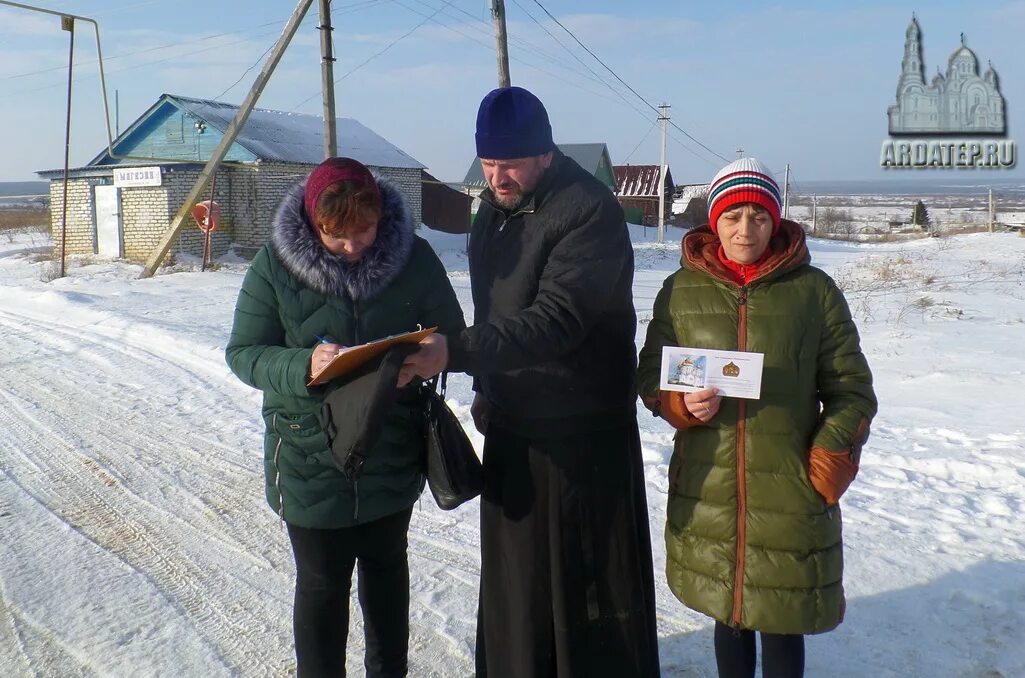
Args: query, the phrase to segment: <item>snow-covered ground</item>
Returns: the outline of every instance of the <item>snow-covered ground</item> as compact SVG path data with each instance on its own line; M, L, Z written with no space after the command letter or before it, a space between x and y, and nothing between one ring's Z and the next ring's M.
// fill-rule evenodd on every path
M290 623L293 565L283 527L263 501L258 395L228 373L222 354L245 265L225 262L217 272L176 272L138 281L138 265L73 262L67 278L46 282L48 262L34 262L45 236L0 234L0 667L0 676L276 676L294 673ZM845 499L848 613L839 630L808 640L809 676L1025 676L1025 542L1020 515L1025 509L1025 281L1025 238L1009 234L978 234L897 244L811 243L814 262L834 275L848 291L876 377L881 406L857 481ZM437 510L428 494L415 511L410 537L412 604L411 672L413 676L471 676L479 560L477 503L446 513ZM671 432L663 422L640 415L655 558L662 663L665 676L715 676L709 620L684 608L664 586L663 526ZM642 341L655 293L677 264L679 230L669 229L673 244L654 244L654 229L635 229L638 342ZM472 314L462 237L431 234L469 318ZM469 382L461 375L450 381L450 402L469 428ZM361 676L362 628L354 599L349 669Z

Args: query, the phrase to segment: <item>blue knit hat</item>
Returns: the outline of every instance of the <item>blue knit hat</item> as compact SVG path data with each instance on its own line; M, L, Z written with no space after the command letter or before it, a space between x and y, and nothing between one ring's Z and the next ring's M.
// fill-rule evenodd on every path
M528 90L518 87L494 89L485 96L480 105L477 118L475 135L478 158L501 160L538 156L555 149L548 114L542 102Z

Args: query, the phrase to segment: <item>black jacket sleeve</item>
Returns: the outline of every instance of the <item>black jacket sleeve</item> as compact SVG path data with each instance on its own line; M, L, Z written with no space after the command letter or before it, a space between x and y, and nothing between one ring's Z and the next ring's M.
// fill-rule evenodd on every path
M660 389L662 352L665 346L677 346L677 340L670 313L670 303L676 274L674 273L665 280L654 302L652 317L647 329L645 342L640 352L637 374L638 393L646 407L658 399Z
M523 368L549 361L569 353L582 343L602 313L606 303L615 288L624 278L624 270L631 264L632 251L622 212L606 201L600 200L553 246L541 276L537 294L531 305L516 314L477 324L449 339L449 370L466 372L474 376Z
M457 334L466 328L463 312L444 267L437 255L429 246L425 246L428 263L426 267L427 274L424 283L426 291L421 301L418 322L425 327L438 326L438 332L447 336Z

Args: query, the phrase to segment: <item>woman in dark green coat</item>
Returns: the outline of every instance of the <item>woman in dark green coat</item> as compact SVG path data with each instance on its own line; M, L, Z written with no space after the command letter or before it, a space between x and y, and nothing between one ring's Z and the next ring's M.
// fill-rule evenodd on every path
M297 569L293 623L299 676L344 676L352 568L358 564L358 587L366 634L366 669L369 676L405 676L407 663L409 586L407 555L407 533L413 505L423 489L424 441L414 385L401 391L373 448L369 451L357 487L336 467L319 417L326 388L305 385L340 349L418 328L437 326L442 333L457 333L465 327L462 312L441 262L426 241L415 235L405 202L396 188L353 159L329 158L285 198L276 215L270 242L258 252L243 282L226 351L228 366L244 382L263 392L264 458L267 501L286 524Z
M859 337L842 293L825 273L812 266L801 226L780 218L780 195L770 171L753 158L743 158L722 169L713 180L709 196L709 224L684 236L682 268L668 278L657 296L638 366L639 391L645 404L679 430L670 464L666 530L667 576L670 588L684 604L715 619L715 650L720 677L753 677L755 670L755 631L761 631L763 676L801 676L804 664L804 635L832 630L841 622L844 610L840 498L857 471L861 450L877 407L870 371L859 344ZM660 390L661 355L665 346L757 352L765 356L759 399L724 398L712 388L688 394Z

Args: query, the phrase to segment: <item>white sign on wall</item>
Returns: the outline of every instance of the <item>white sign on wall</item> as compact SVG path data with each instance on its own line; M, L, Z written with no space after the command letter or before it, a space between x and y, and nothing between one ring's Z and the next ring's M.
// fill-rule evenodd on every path
M123 188L126 187L135 187L158 186L162 185L162 175L160 167L126 167L124 168L114 168L113 173L114 186Z

